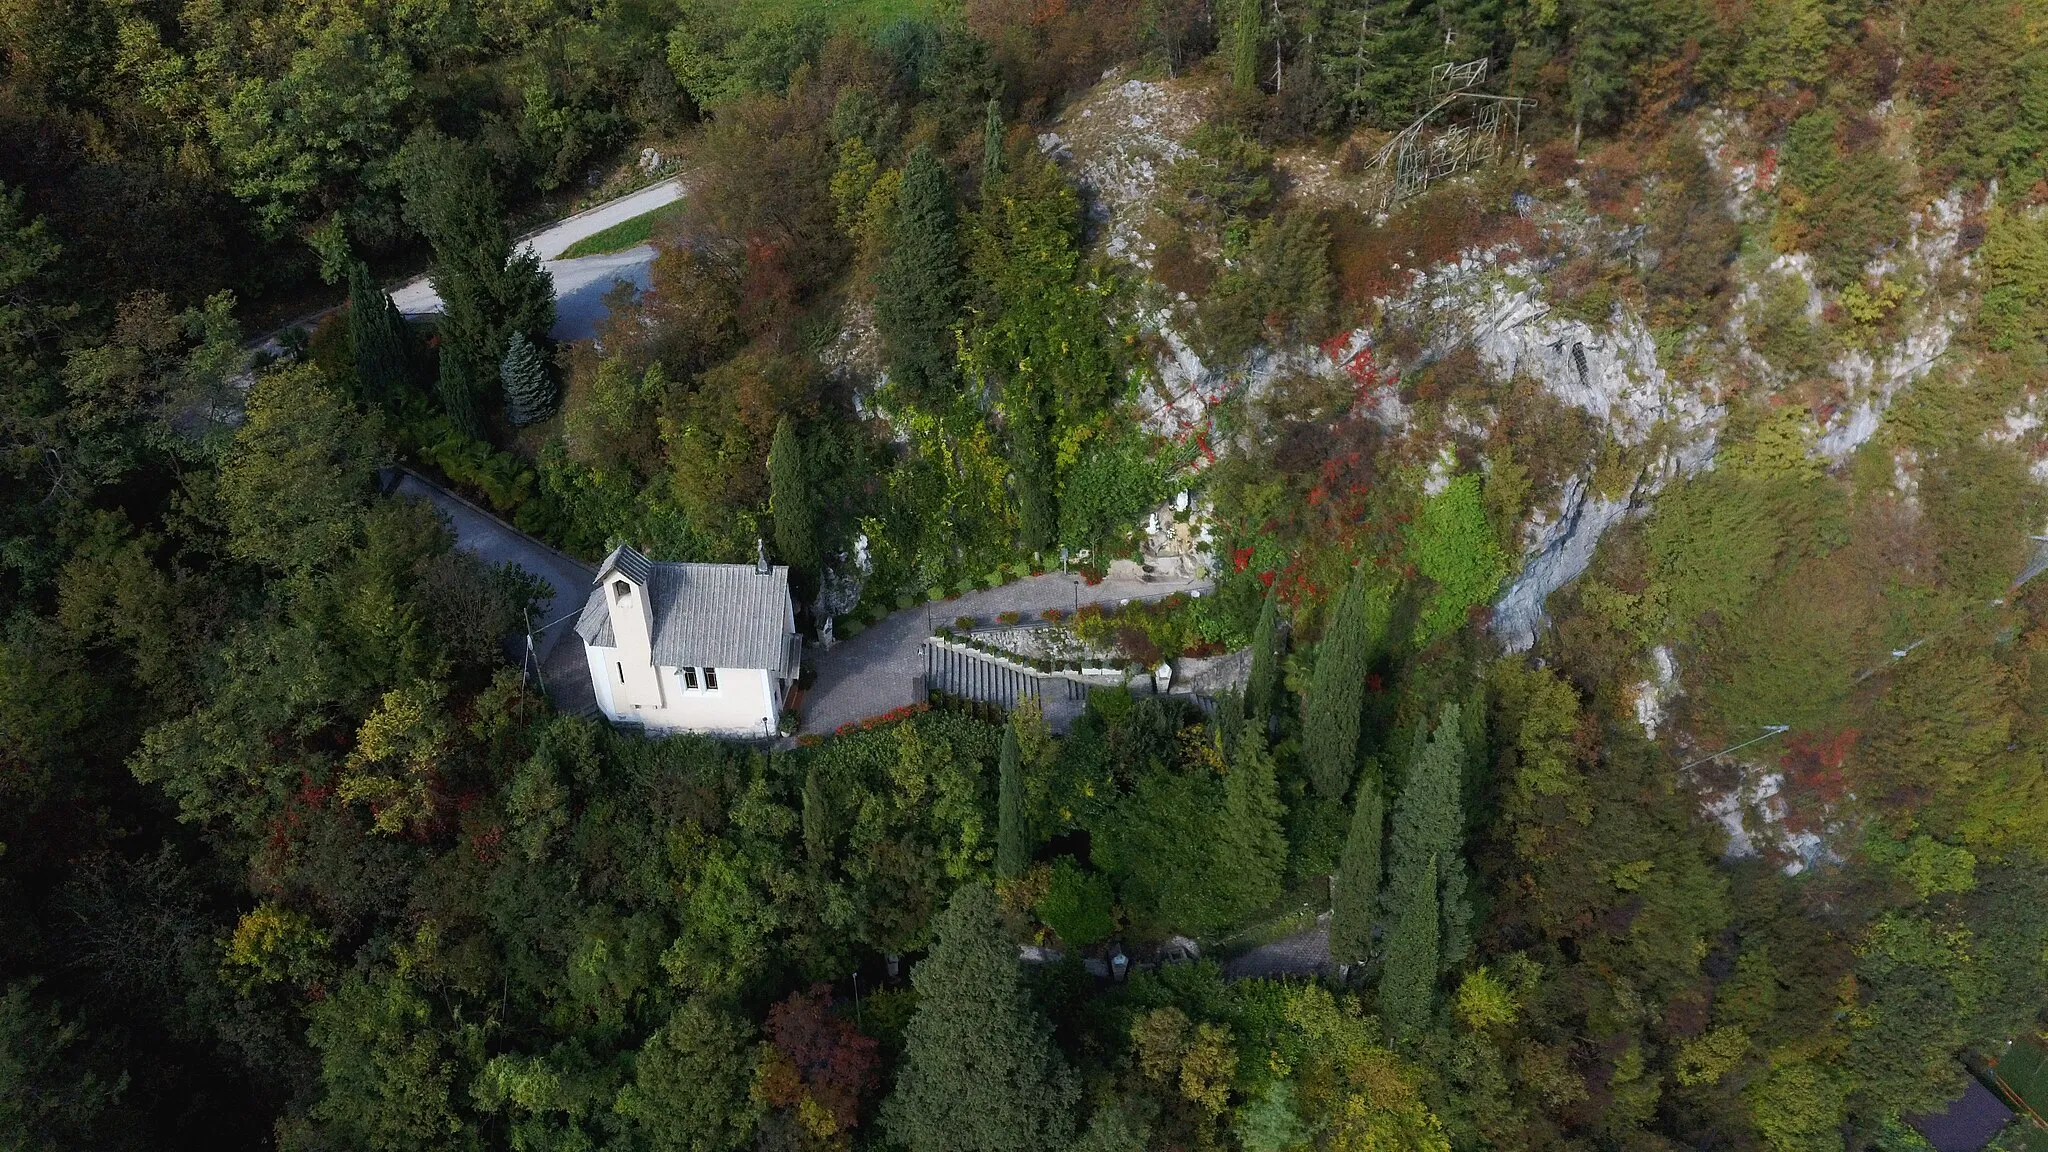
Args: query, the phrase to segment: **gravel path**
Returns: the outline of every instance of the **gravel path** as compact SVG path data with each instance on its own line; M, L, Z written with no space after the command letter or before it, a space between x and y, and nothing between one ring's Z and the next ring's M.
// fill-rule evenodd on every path
M618 281L625 281L644 291L649 285L655 249L646 244L622 252L564 260L557 257L574 243L630 219L677 201L684 194L680 180L669 180L557 222L522 238L519 247L536 252L555 284L558 316L551 333L558 340L569 341L589 338L605 312L603 298ZM438 313L443 304L425 275L397 288L391 294L401 313L409 317Z
M817 675L803 703L802 733L828 733L842 725L871 717L914 702L914 679L923 673L922 645L936 626L966 614L987 620L1009 610L1032 616L1052 607L1070 611L1081 604L1157 599L1181 591L1210 589L1213 585L1206 579L1160 579L1149 581L1115 572L1100 584L1089 585L1074 576L1050 573L991 589L972 592L953 600L923 603L896 613L812 658Z

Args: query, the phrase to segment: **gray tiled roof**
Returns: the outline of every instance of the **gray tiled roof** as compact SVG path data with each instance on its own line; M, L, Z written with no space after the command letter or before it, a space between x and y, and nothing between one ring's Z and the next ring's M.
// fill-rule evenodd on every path
M787 567L777 565L764 575L751 564L654 563L630 548L621 548L608 557L575 625L586 644L603 647L616 646L602 583L615 570L648 586L654 614L653 661L656 665L762 668L782 674L789 649L791 604Z
M644 586L651 585L653 562L647 557L628 545L620 545L611 552L599 568L597 579L600 583L613 571L619 571L628 578Z

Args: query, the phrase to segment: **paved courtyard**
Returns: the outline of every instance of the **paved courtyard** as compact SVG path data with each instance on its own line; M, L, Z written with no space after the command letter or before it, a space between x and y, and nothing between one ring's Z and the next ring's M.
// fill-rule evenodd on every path
M1179 592L1212 588L1208 579L1160 578L1149 581L1117 573L1092 586L1068 574L1048 573L991 589L979 590L952 600L922 603L897 612L823 653L813 649L811 658L817 674L803 704L802 732L820 734L915 702L915 679L924 672L922 645L937 626L964 615L990 620L1002 612L1017 611L1029 617L1052 607L1070 611L1079 605L1158 599Z

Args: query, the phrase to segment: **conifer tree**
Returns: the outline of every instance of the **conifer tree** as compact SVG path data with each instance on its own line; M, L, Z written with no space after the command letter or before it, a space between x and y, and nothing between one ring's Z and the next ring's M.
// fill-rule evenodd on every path
M466 358L454 349L443 346L438 359L436 393L444 411L458 430L474 439L484 435L475 373Z
M912 151L904 167L886 254L878 276L875 318L893 380L917 397L942 398L951 394L956 380L957 341L953 333L963 294L963 271L952 182L929 147L921 145Z
M1245 709L1247 714L1257 720L1261 728L1269 730L1270 717L1277 700L1280 683L1277 644L1278 579L1269 588L1251 639L1251 661L1245 693Z
M1312 683L1303 718L1302 750L1311 783L1319 797L1340 800L1355 777L1366 679L1373 654L1385 630L1390 601L1386 588L1371 588L1365 567L1357 566L1333 613L1317 653Z
M1386 963L1382 973L1379 998L1380 1014L1389 1034L1397 1040L1426 1025L1431 1014L1438 977L1439 929L1438 879L1435 858L1429 858L1410 877L1395 876L1394 889L1396 908L1388 939Z
M1259 60L1263 18L1263 0L1235 0L1231 28L1232 86L1241 92L1253 92L1257 90Z
M1005 726L999 757L999 811L996 868L998 876L1011 880L1021 877L1029 864L1030 850L1027 837L1020 749L1015 724Z
M1000 102L992 98L987 103L983 135L983 153L981 165L982 185L985 190L994 183L1002 173L1004 133Z
M821 866L830 860L831 850L835 836L831 803L820 775L814 765L806 774L802 796L801 823L806 856L814 866Z
M555 409L557 393L546 364L539 351L524 334L515 331L509 338L499 372L508 416L514 425L523 427L545 419Z
M1447 971L1461 961L1470 945L1469 910L1465 897L1467 869L1463 858L1461 788L1465 757L1460 731L1462 710L1455 703L1443 706L1437 725L1414 759L1393 816L1386 913L1393 918L1400 917L1414 879L1426 868L1435 879L1434 904L1439 910L1440 922L1434 937L1442 948L1437 971Z
M1216 698L1215 724L1225 760L1234 760L1238 754L1244 728L1245 712L1243 694L1235 689L1227 689Z
M553 282L531 249L515 250L504 220L495 179L481 150L428 129L417 134L403 149L396 165L403 190L405 219L428 240L434 252L433 286L444 307L437 329L442 363L460 360L459 378L469 384L469 398L463 410L449 409L450 417L473 434L481 434L475 391L505 357L512 333L536 340L551 329L556 317Z
M820 559L816 535L817 512L806 473L802 445L792 421L786 414L777 423L769 454L770 504L777 553L784 562L805 573L815 573Z
M894 1091L883 1106L880 1120L889 1137L910 1152L1064 1152L1074 1135L1080 1084L1052 1043L1046 1023L1028 999L1014 948L1003 935L994 894L985 886L971 883L957 890L936 925L936 939L929 955L912 972L918 1005L904 1035L905 1054Z
M1262 732L1252 728L1241 733L1225 779L1225 801L1216 843L1217 889L1226 896L1227 922L1241 920L1271 905L1280 896L1287 846L1280 822L1285 810L1279 796L1275 765Z
M395 405L411 390L413 366L409 330L391 298L378 287L364 263L355 260L349 268L348 330L353 360L364 399L373 404Z
M1372 928L1377 919L1378 899L1382 873L1384 802L1377 773L1368 773L1358 786L1353 816L1334 883L1330 937L1331 958L1334 962L1357 964L1367 959L1372 949Z

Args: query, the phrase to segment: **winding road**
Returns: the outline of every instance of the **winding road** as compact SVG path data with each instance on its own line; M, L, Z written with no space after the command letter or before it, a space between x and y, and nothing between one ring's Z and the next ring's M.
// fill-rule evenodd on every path
M518 239L518 247L538 255L555 284L557 319L550 335L561 341L588 339L605 313L603 298L619 280L644 291L650 284L650 268L657 252L651 245L641 245L621 252L561 260L561 254L580 240L679 200L685 192L679 178L668 180L563 219ZM391 295L402 315L413 317L440 313L442 305L428 274L393 289Z

